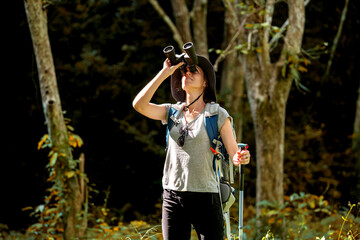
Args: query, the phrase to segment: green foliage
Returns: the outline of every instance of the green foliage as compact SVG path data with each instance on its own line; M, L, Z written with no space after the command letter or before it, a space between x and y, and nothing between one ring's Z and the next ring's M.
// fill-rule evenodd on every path
M267 235L262 239L292 239L296 240L319 239L342 239L353 240L360 239L360 233L358 229L360 229L360 203L356 204L349 204L349 208L345 208L339 211L330 206L327 200L322 196L318 196L301 192L285 197L284 205L266 201L262 201L258 205L261 209L261 215L258 219L254 218L246 225L246 229L249 239L255 239L260 232ZM259 221L262 222L263 229L259 228Z
M111 226L107 224L107 223L103 221L99 221L98 226L97 224L94 228L90 228L87 235L89 239L124 239L128 240L135 239L143 240L148 239L162 239L161 235L161 231L158 230L162 227L158 225L152 226L148 223L144 221L139 220L139 221L134 220L127 224L120 222L115 226Z
M47 190L48 194L44 199L44 203L34 208L32 207L26 207L22 211L33 210L29 215L36 218L37 222L29 227L27 231L29 235L38 236L45 235L50 236L54 239L62 239L60 233L64 232L62 217L67 212L68 204L66 200L70 194L70 190L67 184L67 179L74 177L82 178L86 182L88 182L86 174L80 171L78 167L79 160L70 160L70 169L67 171L59 173L64 169L61 162L57 161L59 157L64 155L64 153L59 153L57 149L52 146L51 140L47 134L45 134L38 143L38 150L46 148L51 148L48 155L49 159L49 163L45 166L50 174L47 180L51 185ZM68 141L70 146L74 149L83 146L83 141L79 136L73 133L74 129L70 124L69 126L70 120L65 118L65 121L68 133ZM87 213L83 212L80 217L85 217Z
M356 240L360 240L360 203L356 204L349 204L349 208L343 208L339 210L334 209L323 196L318 196L300 192L286 197L284 204L271 203L267 201L263 201L258 205L262 209L260 218L246 218L244 230L246 234L245 239L278 240L325 240L329 239ZM161 230L160 225L156 222L152 224L143 220L134 220L128 223L121 221L112 215L111 210L106 207L107 198L103 206L94 207L89 215L89 227L86 238L89 239L110 239L129 240L162 239ZM35 239L34 235L29 232L23 234L18 232L9 232L7 225L0 225L0 235L6 239ZM61 239L61 234L51 234L51 232L39 232L36 238L57 239ZM235 239L237 239L237 221L233 217L232 221L233 225L232 227ZM259 219L265 224L263 228L259 228ZM192 231L192 239L197 239L195 231ZM54 220L49 219L49 224L53 224ZM280 229L285 229L285 233L280 231ZM160 222L160 217L155 221Z
M274 240L274 236L272 232L269 230L263 238L262 236L262 240Z
M284 59L284 63L281 72L281 77L284 78L288 78L289 76L294 80L295 84L299 91L305 92L309 92L309 89L303 85L300 81L300 72L307 72L307 66L311 63L309 59L305 57L304 56L300 57L295 54L286 53Z

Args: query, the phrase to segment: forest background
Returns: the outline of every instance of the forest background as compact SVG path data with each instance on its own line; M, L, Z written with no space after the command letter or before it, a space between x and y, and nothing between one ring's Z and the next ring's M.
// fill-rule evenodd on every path
M112 214L126 221L152 216L159 216L159 206L161 195L161 180L164 155L165 129L161 123L144 118L132 109L131 103L135 95L160 69L164 60L162 49L169 44L176 45L171 31L148 1L104 1L54 1L54 5L48 5L48 27L62 105L76 132L84 140L84 146L73 154L85 153L87 177L99 192L89 200L95 205L102 205L105 199ZM333 60L329 76L323 78L329 58L329 53L338 29L345 1L311 1L306 8L305 30L302 49L312 53L311 63L301 74L301 84L310 90L304 93L293 84L287 105L286 114L284 181L285 196L301 192L324 196L334 206L339 207L359 201L358 182L355 169L356 158L352 155L351 146L353 137L355 113L360 79L359 42L360 17L358 1L350 1L346 18ZM13 12L9 24L12 31L9 44L13 54L8 55L4 70L3 92L11 93L3 102L4 136L5 142L2 146L2 163L0 179L2 190L0 222L12 229L25 229L34 221L22 208L40 204L48 187L48 173L45 167L48 162L47 151L37 149L37 145L42 136L46 133L35 58L24 7L22 1L11 1ZM243 142L249 143L253 158L247 169L245 203L250 206L255 204L256 155L253 125L248 104L243 105ZM216 49L222 49L225 6L221 1L208 1L208 47L215 50L208 54L213 63L218 57ZM170 85L165 82L154 97L155 102L174 102L170 94ZM158 1L168 14L173 17L170 1ZM276 13L277 18L285 20L286 10L281 11L281 1ZM227 105L226 94L218 96L220 104ZM216 76L221 77L221 64ZM242 98L247 103L246 91ZM221 83L218 79L218 90Z

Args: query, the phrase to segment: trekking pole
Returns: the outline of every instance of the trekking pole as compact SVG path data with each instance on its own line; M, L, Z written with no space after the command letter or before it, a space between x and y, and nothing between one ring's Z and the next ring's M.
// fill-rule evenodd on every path
M240 164L239 167L239 187L240 185L239 192L239 240L243 240L244 239L243 226L243 205L244 193L243 195L244 187L244 176L245 172L244 165ZM247 150L248 146L247 144L242 143L238 143L238 148L239 146L240 150Z

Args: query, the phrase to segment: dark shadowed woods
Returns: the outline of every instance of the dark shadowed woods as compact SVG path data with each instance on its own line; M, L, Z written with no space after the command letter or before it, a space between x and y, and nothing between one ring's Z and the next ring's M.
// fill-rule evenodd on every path
M177 47L172 31L148 1L52 1L47 7L48 31L64 118L70 119L75 132L83 141L83 146L72 151L75 160L83 153L85 157L85 169L91 188L98 190L90 193L89 204L95 206L105 205L111 211L107 213L121 221L159 219L159 205L161 201L161 180L164 155L165 129L160 122L146 119L132 109L131 103L135 95L161 68L164 57L161 49L171 44ZM285 199L292 194L302 192L324 197L332 205L337 207L346 206L348 202L357 203L360 199L359 181L357 171L359 159L355 141L359 127L355 121L360 81L359 62L359 3L350 0L340 35L336 39L345 1L310 1L305 8L303 40L299 51L301 62L292 62L304 68L299 70L299 82L292 81L288 96L284 123L283 168L284 179L282 188ZM35 221L24 208L41 204L49 187L47 166L49 159L47 150L37 150L38 143L47 130L44 115L36 59L23 2L13 1L11 8L12 14L8 22L13 34L8 34L10 52L5 63L3 83L3 120L4 138L0 179L2 190L0 223L5 224L11 229L25 229ZM235 110L230 113L242 121L242 141L249 143L253 158L251 164L247 167L245 188L246 204L255 206L257 169L255 127L249 102L249 81L241 98L243 102L241 112ZM210 60L214 63L224 47L225 31L224 27L226 7L222 1L209 1L207 8L207 41ZM276 4L271 25L279 27L271 34L276 34L287 17L288 7L283 1ZM221 104L229 106L227 95L232 93L223 88L221 78L225 63L220 61L217 73L218 97ZM154 97L155 102L172 102L169 84L164 83ZM275 62L281 55L283 37L273 47L270 61ZM172 6L169 1L158 2L175 23ZM326 71L330 57L332 61L328 74ZM242 56L250 58L251 54L242 52ZM248 25L246 31L255 27ZM256 24L258 19L250 19ZM189 0L188 7L192 7Z

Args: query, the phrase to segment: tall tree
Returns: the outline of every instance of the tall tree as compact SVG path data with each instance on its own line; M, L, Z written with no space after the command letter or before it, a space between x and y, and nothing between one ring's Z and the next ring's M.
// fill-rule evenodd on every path
M83 228L87 218L81 218L82 204L82 196L78 179L76 174L70 174L74 169L75 162L73 158L66 125L64 121L60 98L58 90L54 64L50 44L48 33L46 8L42 0L25 0L24 3L35 54L41 91L42 103L48 131L48 134L51 141L51 147L56 154L52 159L50 164L54 165L56 180L59 184L59 191L64 192L65 202L60 203L63 211L64 239L70 239L83 237L85 233Z
M271 37L273 15L276 2L274 0L262 1L247 0L242 2L248 7L248 12L235 19L240 27L240 22L245 21L246 28L244 32L240 37L244 47L247 51L243 56L242 62L244 70L248 96L255 129L257 178L256 197L257 203L263 200L274 201L283 204L284 148L285 114L287 101L293 79L298 77L298 70L300 59L300 52L304 30L305 16L305 12L304 1L291 0L287 1L288 9L288 26L280 56L274 62L274 55L271 55L272 46L270 36ZM225 0L226 6L232 12L236 12L229 0ZM261 212L257 208L257 216ZM280 38L276 34L274 37ZM234 18L237 16L233 14Z

